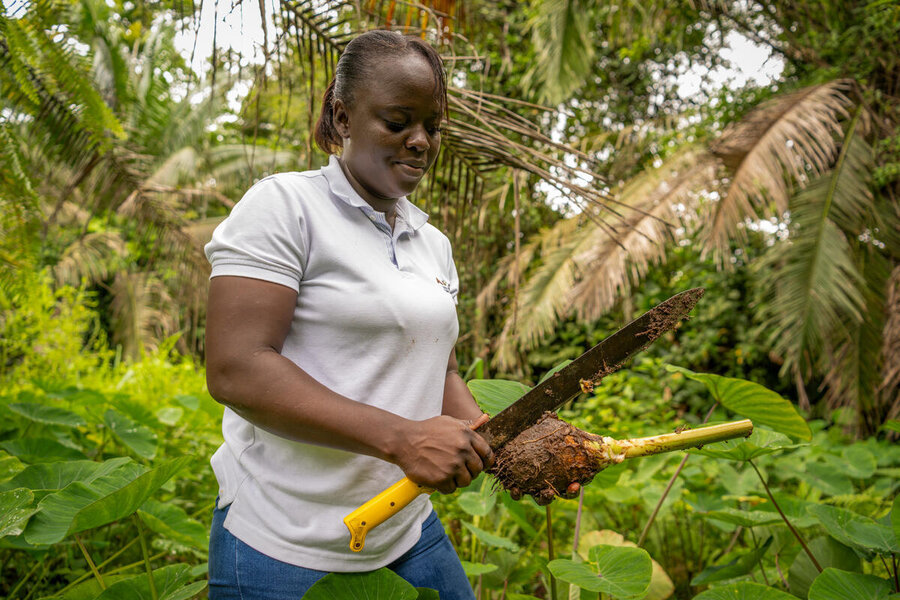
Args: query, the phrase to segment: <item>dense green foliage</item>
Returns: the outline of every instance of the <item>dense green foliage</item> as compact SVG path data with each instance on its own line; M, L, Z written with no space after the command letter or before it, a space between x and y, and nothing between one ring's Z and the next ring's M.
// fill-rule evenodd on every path
M900 550L900 266L900 57L900 6L895 1L806 3L512 1L423 2L426 13L397 2L328 3L294 0L275 16L274 46L261 66L227 48L214 51L209 72L198 76L175 41L201 4L55 0L5 4L0 13L0 596L11 599L204 598L208 529L217 485L207 461L221 442L221 407L207 393L202 360L207 269L201 244L251 182L277 169L302 169L325 161L308 136L336 53L354 27L422 25L445 56L454 88L453 96L443 155L416 200L452 238L462 281L459 354L471 391L494 414L546 374L658 302L685 288L707 288L693 318L559 413L586 431L623 440L749 416L757 426L752 438L621 463L598 474L577 500L557 500L546 510L527 498L516 503L485 475L457 494L432 498L480 598L896 599ZM694 67L709 83L735 33L767 49L784 67L771 82L679 93L680 75ZM327 578L308 597L349 598L360 588L387 598L435 598L384 572ZM450 12L453 36L439 38L432 29L440 12ZM545 202L563 197L578 205L576 213L554 210ZM594 179L584 190L573 184L575 164ZM227 95L249 88L238 107Z

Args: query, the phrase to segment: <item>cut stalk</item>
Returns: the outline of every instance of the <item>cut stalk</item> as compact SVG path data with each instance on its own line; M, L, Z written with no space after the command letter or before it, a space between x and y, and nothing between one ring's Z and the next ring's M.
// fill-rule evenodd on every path
M668 434L632 439L618 440L604 436L602 442L586 442L594 451L595 457L608 460L612 462L620 462L627 458L634 458L691 448L739 437L747 437L752 433L753 427L751 420L746 419L740 421L715 425Z

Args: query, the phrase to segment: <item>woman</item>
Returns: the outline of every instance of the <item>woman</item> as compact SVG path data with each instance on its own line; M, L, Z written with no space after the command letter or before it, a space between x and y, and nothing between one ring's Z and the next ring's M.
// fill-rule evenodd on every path
M321 170L270 176L252 187L216 231L206 251L212 267L207 323L207 379L211 395L226 406L223 422L224 443L211 460L220 488L211 534L209 567L211 599L297 599L326 572L362 572L388 566L414 585L438 589L443 600L474 597L459 562L425 495L369 534L364 552L351 553L343 517L405 474L414 481L447 493L469 484L493 460L490 448L470 427L483 416L458 373L454 349L458 328L455 308L458 279L447 238L427 222L427 215L407 201L437 156L441 138L440 125L446 110L446 84L439 56L427 43L391 32L373 30L356 38L347 45L325 97L315 136L318 145L332 156Z

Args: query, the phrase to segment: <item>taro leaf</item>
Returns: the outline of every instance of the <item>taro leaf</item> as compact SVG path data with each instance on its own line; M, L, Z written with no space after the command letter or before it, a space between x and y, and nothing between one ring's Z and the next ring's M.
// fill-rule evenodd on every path
M189 565L179 564L160 568L153 570L153 580L159 600L187 600L203 590L206 586L205 580L185 585L191 578ZM109 586L104 592L97 596L95 600L150 600L154 597L147 574L141 574L117 582Z
M745 380L704 373L696 373L685 368L668 365L667 369L671 372L678 372L691 379L704 383L717 401L733 412L752 420L755 425L766 425L778 432L799 440L810 440L812 435L808 424L789 401L761 385Z
M739 582L715 587L705 591L694 597L693 600L797 600L797 597L774 588L757 583L751 582Z
M118 520L135 512L146 500L181 468L192 459L188 455L161 464L157 468L137 474L126 465L116 471L95 480L89 485L77 481L46 497L38 505L40 511L29 523L25 533L26 540L33 544L53 544L72 534Z
M32 465L20 472L2 487L6 489L13 487L23 487L28 488L37 494L41 498L47 493L59 490L76 481L80 481L87 484L98 478L109 474L119 469L126 463L131 463L133 469L140 469L129 457L118 457L102 462L97 462L84 460L63 462L47 463Z
M900 545L900 494L894 498L890 515L896 543Z
M534 537L538 535L537 531L528 520L525 506L529 506L524 502L519 502L512 499L508 492L502 491L500 494L502 503L515 523L523 530L528 537Z
M595 530L582 535L579 540L578 549L579 555L586 560L590 557L590 549L599 545L605 545L627 547L637 547L636 543L626 540L621 533L610 530ZM650 584L642 600L665 600L671 597L674 591L674 585L671 579L659 563L651 557L652 571Z
M27 520L38 510L32 507L34 499L32 492L24 487L0 493L0 538L7 536L16 536L23 532Z
M209 529L198 521L191 519L183 509L171 503L162 503L151 498L144 503L137 512L146 526L158 534L195 549L201 551L205 554L208 548L209 536Z
M141 457L152 460L155 456L157 449L157 435L149 428L139 424L128 417L110 408L104 415L104 421L117 439Z
M844 571L834 568L826 568L815 580L809 590L809 600L844 600L851 599L880 600L887 599L891 593L891 585L889 581L876 576Z
M861 570L861 561L858 555L850 548L840 543L829 536L822 536L812 540L809 544L809 548L822 568L834 567L846 571L857 572ZM806 598L812 583L820 573L804 550L797 555L790 568L788 576L788 583L791 593L801 598Z
M481 563L475 563L463 560L462 559L461 563L467 576L477 576L492 572L498 569L497 565Z
M742 555L728 563L724 565L716 566L712 566L705 569L691 580L691 585L696 586L703 585L718 581L722 581L745 575L749 573L759 566L759 561L766 552L771 544L774 538L770 536L760 547Z
M440 600L440 597L438 591L430 588L418 587L417 586L416 590L419 594L417 600Z
M849 478L844 475L843 471L821 463L810 462L805 465L805 472L796 473L800 478L811 486L833 496L848 495L853 493L853 485Z
M512 552L520 552L520 547L514 542L507 538L495 535L466 522L461 523L479 540L485 544L492 547L496 547L508 550Z
M467 382L469 389L483 411L493 416L497 414L517 400L529 390L527 386L515 381L493 379L487 380L477 379Z
M780 509L795 528L809 527L817 524L818 520L807 512L807 507L812 503L783 492L775 492L773 495ZM777 509L770 503L765 503L758 506L759 510L770 512L777 515Z
M16 403L7 405L10 410L32 421L49 425L58 425L68 427L77 427L85 425L85 421L76 413L60 408L37 403Z
M180 407L163 407L155 413L156 418L162 423L169 426L173 426L177 424L184 414L184 409Z
M6 454L6 455L0 457L0 481L4 481L24 470L25 466L17 457Z
M590 549L590 563L580 563L567 559L558 559L548 563L548 568L557 579L577 586L588 591L605 593L620 598L627 598L645 595L651 580L652 564L649 555L645 550L638 548L601 545Z
M711 511L705 515L708 518L746 527L763 526L783 522L780 516L776 513L758 510L740 510L732 508L726 508L721 510Z
M876 554L883 554L900 553L900 542L896 539L890 527L878 523L872 519L847 510L831 506L816 504L811 504L807 510L816 517L830 535L840 542L858 550L871 559Z
M29 437L0 443L0 448L17 457L24 463L39 463L78 460L83 460L87 458L82 452L62 444L55 439L43 437Z
M489 487L486 494L484 490L477 492L465 492L459 495L457 499L457 503L463 511L472 516L485 516L493 509L496 503L496 495L490 493Z
M419 593L414 586L386 567L375 571L364 573L330 573L319 580L303 596L303 600L354 600L358 598L363 598L367 600L417 600Z
M700 449L690 449L686 452L717 458L739 461L746 461L761 456L799 447L804 444L793 444L788 437L776 432L758 428L754 428L750 436L741 440L729 440L707 445Z
M62 594L43 598L40 600L95 600L103 591L98 581L94 577L75 585ZM136 577L132 574L103 574L104 584L108 587L117 582ZM146 580L146 574L142 575Z
M842 452L842 459L839 463L845 474L851 477L859 479L867 479L873 476L877 468L877 460L870 450L859 444L854 445L844 448Z
M538 384L542 383L561 370L573 362L571 359L567 359L558 364L544 374L541 378Z

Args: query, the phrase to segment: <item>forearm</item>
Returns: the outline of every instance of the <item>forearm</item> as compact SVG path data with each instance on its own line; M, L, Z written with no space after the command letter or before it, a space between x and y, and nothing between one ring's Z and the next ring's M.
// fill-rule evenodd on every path
M456 370L449 370L446 375L443 400L442 414L468 421L474 420L481 416L482 412L462 378Z
M412 422L390 412L349 399L324 386L288 359L270 348L257 350L247 359L228 364L209 364L207 376L210 392L216 400L224 404L258 427L287 439L369 455L391 462L397 462L397 448L402 446L402 433Z

